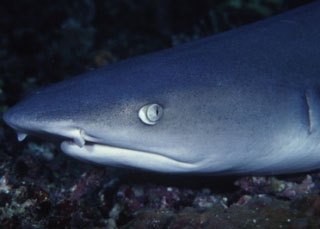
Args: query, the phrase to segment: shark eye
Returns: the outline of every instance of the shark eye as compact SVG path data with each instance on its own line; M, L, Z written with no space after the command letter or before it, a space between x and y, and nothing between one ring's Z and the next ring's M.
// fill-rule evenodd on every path
M160 118L162 117L163 113L163 108L158 104L148 104L140 108L139 113L139 117L142 122L148 125L155 125Z

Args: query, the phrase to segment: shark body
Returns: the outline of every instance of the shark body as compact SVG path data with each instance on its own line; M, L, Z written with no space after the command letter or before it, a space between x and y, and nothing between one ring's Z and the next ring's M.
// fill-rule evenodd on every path
M173 48L123 61L85 73L80 76L38 90L5 113L4 118L7 124L17 131L21 141L28 134L49 134L61 139L61 150L67 154L80 159L111 166L130 167L161 172L178 173L247 174L272 174L300 172L320 168L320 1L266 20Z

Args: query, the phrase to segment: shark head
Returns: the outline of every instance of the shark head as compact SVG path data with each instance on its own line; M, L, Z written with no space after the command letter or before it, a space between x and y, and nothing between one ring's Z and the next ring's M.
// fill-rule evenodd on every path
M313 163L318 148L313 145L313 135L307 136L305 104L314 104L311 100L306 103L304 97L294 89L264 82L253 72L248 71L248 75L254 76L249 81L239 74L240 70L231 67L233 61L223 61L223 55L207 57L206 41L203 47L196 42L194 47L188 45L144 56L134 58L88 72L72 79L66 80L38 90L4 113L4 121L18 133L18 139L22 140L28 135L52 136L58 139L63 152L78 159L111 166L135 168L170 173L213 173L217 174L280 171L291 171L291 165L300 159L302 148L292 146L292 139L300 139L296 143L301 146L308 145L311 156L301 167L296 166L295 170L301 170Z
M320 130L319 63L320 58L319 45L320 34L318 28L320 5L318 1L315 4L254 24L215 36L151 54L134 58L91 71L75 78L38 90L4 114L4 121L18 133L18 139L22 140L28 135L49 135L60 139L62 152L77 158L105 165L137 168L162 172L240 174L271 174L299 172L319 168Z
M38 90L10 109L4 115L5 122L17 132L19 140L23 140L27 135L52 135L61 141L61 150L72 157L101 164L123 167L134 167L149 170L171 172L180 172L196 170L203 159L189 153L188 144L181 144L181 139L188 139L191 130L186 122L182 124L178 120L183 118L186 107L183 103L183 89L179 94L167 85L174 85L169 82L163 82L149 69L142 67L133 60L89 72L81 76L52 85ZM181 134L181 127L185 128L184 134Z

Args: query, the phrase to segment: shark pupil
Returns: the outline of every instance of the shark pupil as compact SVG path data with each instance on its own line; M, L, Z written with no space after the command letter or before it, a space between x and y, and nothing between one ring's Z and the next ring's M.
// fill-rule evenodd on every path
M154 122L160 119L161 115L161 111L159 110L163 109L157 104L153 104L149 106L147 110L147 116L150 121Z

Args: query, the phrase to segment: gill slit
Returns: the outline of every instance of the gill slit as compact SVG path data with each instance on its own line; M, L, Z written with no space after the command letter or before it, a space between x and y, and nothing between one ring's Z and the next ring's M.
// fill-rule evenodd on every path
M307 119L308 125L308 134L311 134L313 129L312 114L311 103L310 98L307 91L305 93L305 99L307 107L307 115L308 119L307 117L308 121Z

